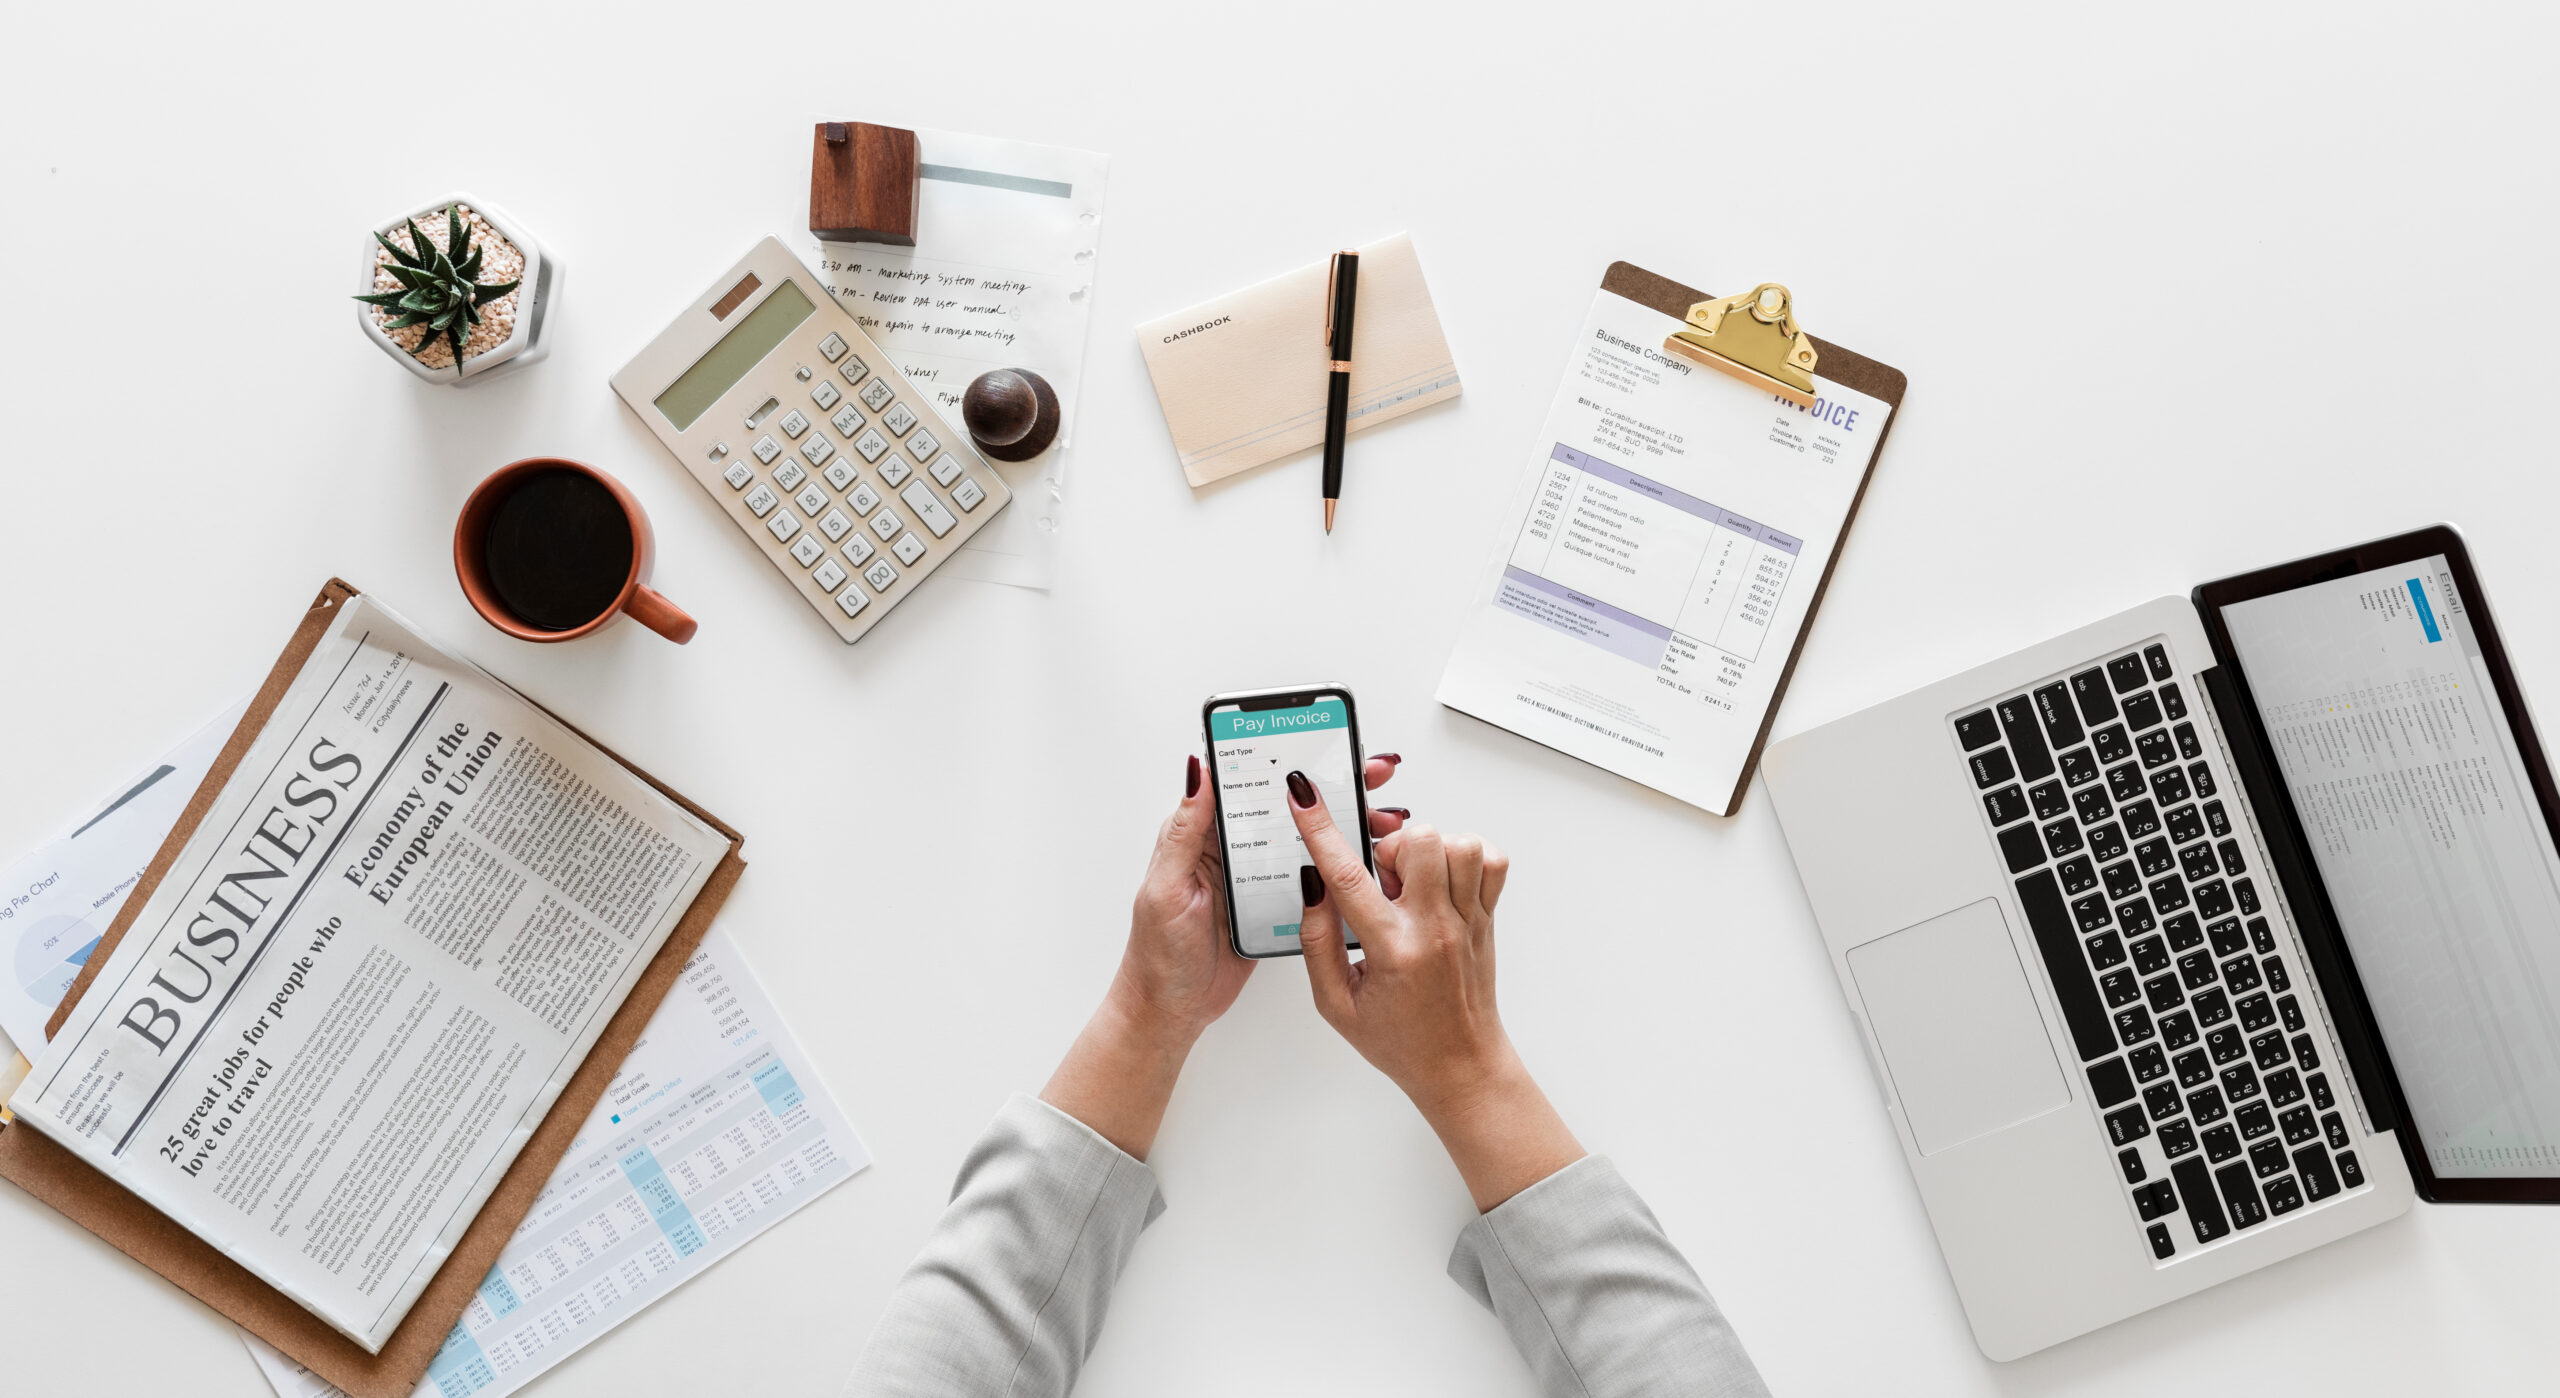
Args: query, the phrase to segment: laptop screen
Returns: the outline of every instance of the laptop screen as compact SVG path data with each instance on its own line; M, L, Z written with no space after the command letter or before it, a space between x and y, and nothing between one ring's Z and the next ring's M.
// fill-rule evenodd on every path
M2560 1172L2560 859L2446 557L2432 557L2226 604L2221 615L2434 1172L2443 1178L2531 1178Z

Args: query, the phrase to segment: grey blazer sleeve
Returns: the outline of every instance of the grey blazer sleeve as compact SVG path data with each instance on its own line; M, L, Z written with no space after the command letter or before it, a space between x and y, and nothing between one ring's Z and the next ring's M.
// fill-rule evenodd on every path
M1631 1395L1764 1395L1768 1392L1738 1338L1701 1282L1638 1195L1606 1159L1591 1156L1559 1171L1473 1221L1462 1233L1449 1262L1449 1276L1498 1316L1549 1398L1626 1398Z
M1066 1395L1098 1336L1111 1292L1140 1233L1164 1206L1153 1172L1071 1117L1030 1096L1014 1095L968 1154L955 1182L949 1207L893 1293L844 1390L847 1398L939 1398L943 1395Z

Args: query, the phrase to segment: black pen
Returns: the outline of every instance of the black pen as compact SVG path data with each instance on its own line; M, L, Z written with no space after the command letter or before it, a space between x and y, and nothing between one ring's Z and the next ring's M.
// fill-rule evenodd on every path
M1350 392L1354 322L1359 255L1347 249L1332 256L1328 277L1326 335L1331 356L1323 463L1324 528L1331 533L1340 494Z

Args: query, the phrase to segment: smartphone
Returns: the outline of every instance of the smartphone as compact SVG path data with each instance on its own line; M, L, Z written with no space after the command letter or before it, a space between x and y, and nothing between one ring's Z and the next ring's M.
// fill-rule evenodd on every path
M1299 927L1304 907L1299 870L1311 861L1290 813L1287 775L1303 771L1346 838L1355 841L1364 865L1374 872L1363 776L1364 763L1353 696L1340 685L1319 685L1222 694L1207 699L1202 712L1225 865L1231 944L1240 956L1262 958L1300 954ZM1347 947L1359 947L1345 928Z

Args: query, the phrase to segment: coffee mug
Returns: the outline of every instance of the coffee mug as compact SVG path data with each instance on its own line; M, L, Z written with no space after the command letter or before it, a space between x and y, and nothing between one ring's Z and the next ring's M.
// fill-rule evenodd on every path
M622 612L678 645L690 641L698 629L695 619L646 584L653 560L653 535L647 516L634 496L615 478L582 463L556 458L525 458L498 469L477 487L463 506L453 538L457 576L468 601L489 624L514 637L533 642L564 642L594 632Z

